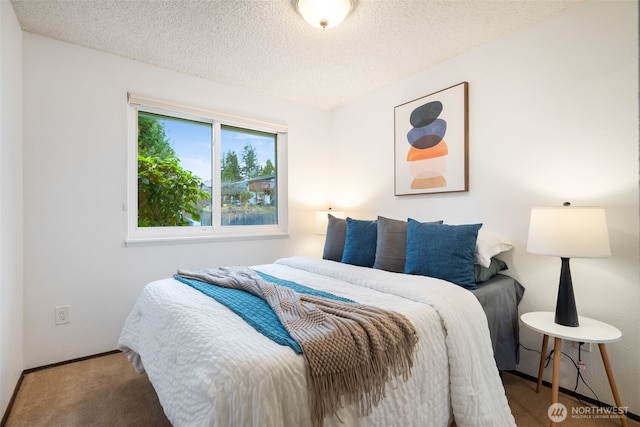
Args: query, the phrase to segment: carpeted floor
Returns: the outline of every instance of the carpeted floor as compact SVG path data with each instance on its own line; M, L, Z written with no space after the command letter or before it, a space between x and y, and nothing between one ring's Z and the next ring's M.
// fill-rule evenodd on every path
M151 426L155 427L172 426L164 415L154 390L145 374L137 374L123 353L117 353L49 368L25 375L7 420L6 427L136 427Z
M6 427L128 427L162 427L171 425L163 413L157 397L146 375L138 375L123 354L115 353L29 373L25 376L7 420ZM551 391L546 387L540 395L535 392L535 383L505 372L503 380L510 406L518 426L549 426L547 411L549 406ZM576 418L569 415L559 426L604 427L621 425L619 419L608 419L589 417ZM585 406L572 397L561 395L560 402L566 406L571 415L572 407ZM628 419L629 427L640 427L640 423Z

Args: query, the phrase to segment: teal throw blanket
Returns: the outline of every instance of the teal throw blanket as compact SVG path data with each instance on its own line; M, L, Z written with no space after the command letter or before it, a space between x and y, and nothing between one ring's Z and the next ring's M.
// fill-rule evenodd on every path
M175 275L175 279L199 291L225 305L258 331L278 344L289 346L298 354L303 353L300 345L291 337L266 301L256 296L242 290L226 288L197 280ZM299 293L311 295L354 304L352 300L334 295L330 293L310 288L300 284L275 277L256 271L265 281L290 288Z

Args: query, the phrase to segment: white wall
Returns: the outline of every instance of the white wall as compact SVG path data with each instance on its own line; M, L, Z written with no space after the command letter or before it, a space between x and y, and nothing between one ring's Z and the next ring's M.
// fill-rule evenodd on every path
M255 264L294 254L318 255L322 237L312 235L314 210L332 205L356 217L374 217L379 214L398 218L443 219L450 223L483 221L486 228L511 239L517 247L505 257L512 273L528 288L520 312L554 309L560 261L525 253L530 207L538 205L558 205L566 199L574 203L602 205L607 208L613 256L604 260L572 260L572 268L579 313L606 321L623 330L623 340L608 347L624 403L640 414L639 319L635 305L640 298L638 210L638 91L637 12L635 2L587 2L554 17L468 53L415 77L330 113L312 109L29 34L24 34L24 296L24 368L114 349L121 326L145 282L172 274L176 268L240 263ZM290 239L125 248L126 214L123 210L126 143L126 91L131 91L253 118L287 122L289 126ZM470 193L393 197L393 106L463 81L470 83ZM588 367L585 377L603 401L613 402L596 352L584 356ZM54 327L53 312L56 305L71 305L71 324ZM520 371L536 374L537 354L523 351ZM538 334L522 329L522 344L535 349L542 339ZM569 362L563 362L563 387L573 388L574 372ZM590 395L583 386L577 392Z
M554 311L560 268L560 259L526 254L526 242L531 206L559 206L567 199L575 205L599 205L606 206L613 257L603 260L571 260L579 314L609 322L623 331L622 341L607 345L623 401L636 414L640 413L640 318L637 307L640 300L638 210L638 27L636 2L587 2L558 15L453 59L410 80L389 87L333 113L335 159L332 174L336 178L333 205L355 217L372 218L379 214L402 219L410 216L420 220L444 219L448 223L484 222L485 228L512 240L516 248L505 257L510 267L509 273L520 279L527 290L519 311ZM470 173L470 192L462 193L394 197L393 184L393 107L463 81L469 81ZM583 374L601 401L614 403L597 349L583 357L589 369ZM523 350L519 371L537 376L538 354ZM562 386L573 390L575 379L573 365L567 360L562 362ZM540 349L541 335L522 328L521 341L526 347ZM578 351L567 345L564 349L575 357ZM582 385L577 392L592 396ZM551 371L544 378L550 380Z
M220 265L268 263L280 257L300 253L317 256L320 237L305 232L313 227L315 209L327 207L325 182L329 115L325 112L261 96L200 79L30 34L24 33L24 203L25 288L24 329L25 364L27 368L115 349L121 328L144 283L174 274L178 267L190 268ZM127 220L124 212L127 120L127 91L230 114L288 124L290 238L286 239L132 247L124 247ZM55 326L53 312L58 305L70 305L70 324Z
M0 385L0 415L5 411L23 368L23 327L22 224L22 97L21 93L22 71L22 34L10 3L6 1L0 1Z

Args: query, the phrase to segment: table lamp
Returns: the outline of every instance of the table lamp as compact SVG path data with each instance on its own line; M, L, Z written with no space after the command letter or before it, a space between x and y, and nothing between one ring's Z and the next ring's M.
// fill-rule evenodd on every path
M330 214L334 217L344 219L346 214L342 211L335 211L330 208L326 211L316 211L315 221L314 234L325 235L327 230L328 220L328 214Z
M529 253L561 257L561 270L555 314L555 323L566 326L575 327L579 326L569 262L571 258L601 258L610 256L610 250L606 217L604 208L598 207L573 207L566 201L563 207L534 207L531 211L527 248Z

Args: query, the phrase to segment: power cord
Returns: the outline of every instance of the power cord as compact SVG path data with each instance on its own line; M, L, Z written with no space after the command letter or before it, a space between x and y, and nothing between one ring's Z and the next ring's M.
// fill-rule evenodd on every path
M595 397L595 400L600 401L597 395L591 387L587 383L582 374L581 370L587 369L582 359L581 354L582 346L586 343L582 342L579 342L578 351L578 363L569 355L561 350L561 355L566 356L573 364L577 372L576 379L576 383L574 387L573 392L578 396L577 389L579 385L580 381L588 388ZM552 359L555 349L552 349L549 353L545 358L545 368L549 365ZM541 354L540 350L531 349L527 347L520 343L521 347L526 350ZM587 406L587 402L582 401L579 397L575 397L583 404Z
M586 343L582 342L578 342L578 363L576 364L570 356L568 356L574 364L576 368L577 372L576 379L576 383L573 391L575 393L579 385L580 380L582 380L583 384L592 392L598 402L600 400L595 392L586 382L586 381L582 375L582 370L586 369L586 366L582 360L581 354L582 346ZM582 400L578 399L583 404L586 402L582 402Z

